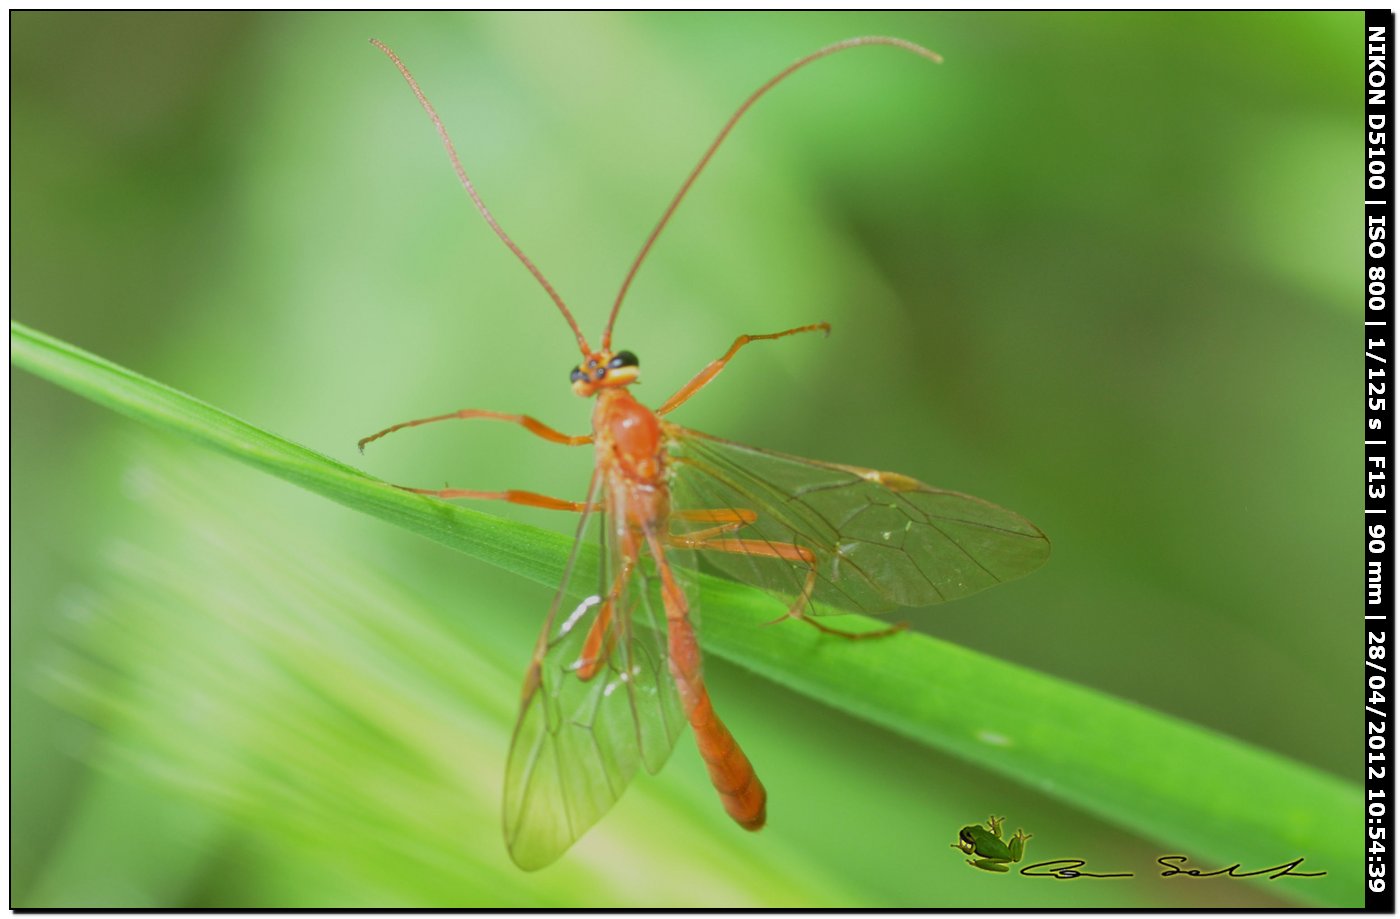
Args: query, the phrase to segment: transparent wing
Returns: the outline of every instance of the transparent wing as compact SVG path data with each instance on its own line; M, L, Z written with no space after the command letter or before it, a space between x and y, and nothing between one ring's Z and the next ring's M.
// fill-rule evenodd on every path
M906 476L788 456L727 441L668 423L665 427L674 464L673 505L675 509L719 509L749 521L726 535L735 551L707 551L704 557L730 576L793 599L801 593L812 566L775 547L796 545L815 557L816 580L813 600L835 608L824 612L884 612L897 607L925 606L959 598L1033 571L1049 558L1050 543L1040 530L1018 514L971 496L928 486ZM744 543L758 551L742 551Z
M515 863L531 871L553 862L615 803L641 765L652 773L662 768L685 722L667 664L665 622L653 563L631 545L616 504L617 496L601 471L595 474L587 503L593 505L601 494L605 508L581 519L570 561L526 675L520 713L508 758L503 816L507 847ZM598 565L593 566L584 545L593 526L599 535Z

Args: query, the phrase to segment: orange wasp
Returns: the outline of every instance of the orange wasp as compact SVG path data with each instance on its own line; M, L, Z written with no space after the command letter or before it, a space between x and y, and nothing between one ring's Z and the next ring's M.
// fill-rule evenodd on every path
M612 348L612 326L636 272L692 184L740 118L758 99L795 71L823 57L860 45L888 45L940 62L934 52L895 37L857 37L826 46L788 66L754 92L732 115L681 186L630 266L595 351L552 285L498 224L470 181L441 120L404 64L386 45L373 41L401 72L442 138L458 178L491 228L543 287L568 322L583 358L569 373L575 394L596 398L591 434L567 435L527 416L472 409L400 423L360 441L361 446L400 429L448 419L487 419L513 423L550 442L573 446L593 444L597 461L585 499L577 502L526 491L487 492L452 488L405 490L436 497L496 500L581 514L574 546L527 673L507 767L503 817L508 852L521 869L537 869L554 861L613 805L640 766L654 773L662 767L687 721L725 810L743 828L756 831L765 824L767 795L750 762L713 708L702 676L694 590L688 584L698 551L727 574L775 593L789 603L787 615L834 635L862 639L899 629L850 635L813 618L825 611L874 613L956 599L1032 571L1049 557L1046 536L1023 517L974 497L928 486L904 475L809 460L748 447L678 426L664 418L713 380L742 347L752 342L829 329L823 322L769 334L743 335L656 410L641 405L627 388L638 380L639 360L632 352ZM590 519L600 519L600 562L596 579L575 569Z

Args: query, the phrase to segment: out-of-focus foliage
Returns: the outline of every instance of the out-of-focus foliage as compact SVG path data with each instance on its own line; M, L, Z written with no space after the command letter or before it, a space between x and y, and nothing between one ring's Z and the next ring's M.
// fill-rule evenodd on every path
M581 430L587 411L564 388L572 344L545 297L472 212L412 96L365 39L379 36L404 56L445 118L487 200L594 332L640 239L733 105L781 65L827 41L859 33L896 33L944 53L942 68L884 49L862 49L822 63L759 104L696 187L634 285L616 340L642 356L644 398L657 402L738 335L828 319L832 339L757 346L684 411L682 423L790 452L899 470L1016 508L1052 535L1056 556L1036 576L912 619L924 631L1175 714L1348 778L1353 774L1352 484L1352 365L1360 298L1347 241L1356 216L1359 14L1065 14L132 16L17 13L12 20L13 315L349 462L355 439L393 421L470 405L530 413ZM1151 878L1155 848L1052 801L716 664L714 693L776 794L771 827L753 838L726 828L693 754L638 787L556 870L513 875L496 836L495 803L512 701L548 592L127 423L22 374L13 379L14 876L16 905L1260 905L1290 891ZM365 462L394 481L578 493L589 458L506 429L447 427L396 435ZM1031 851L1139 869L1137 881L1084 887L973 873L947 847L957 827L997 811L1038 834ZM563 528L560 518L521 510L517 518Z

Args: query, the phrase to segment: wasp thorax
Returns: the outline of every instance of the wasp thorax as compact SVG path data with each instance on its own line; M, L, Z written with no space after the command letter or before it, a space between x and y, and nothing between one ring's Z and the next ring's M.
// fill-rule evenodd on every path
M637 380L639 368L638 358L631 351L619 351L614 353L608 352L595 353L586 361L571 369L570 380L575 392L583 397L593 395L599 388L627 386Z

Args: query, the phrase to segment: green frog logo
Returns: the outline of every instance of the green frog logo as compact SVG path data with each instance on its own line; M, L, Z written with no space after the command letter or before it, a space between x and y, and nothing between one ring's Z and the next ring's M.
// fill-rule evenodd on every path
M1019 827L1009 840L1004 840L1001 833L1006 817L990 816L986 826L978 825L964 826L958 833L958 841L950 845L971 857L966 860L969 865L987 871L1006 873L1010 870L1010 865L1022 860L1027 840L1032 837Z

